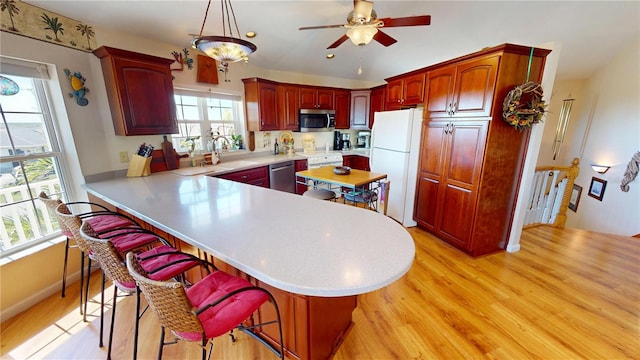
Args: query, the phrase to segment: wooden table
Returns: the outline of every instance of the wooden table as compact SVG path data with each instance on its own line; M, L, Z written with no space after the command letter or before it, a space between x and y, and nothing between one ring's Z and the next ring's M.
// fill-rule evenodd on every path
M314 188L324 184L331 190L336 191L342 195L343 201L363 198L362 194L369 192L375 193L375 197L371 197L369 205L377 209L377 199L381 198L382 212L386 213L386 206L388 194L388 186L382 184L387 177L386 174L354 169L351 169L349 174L341 175L334 173L334 166L325 166L323 167L296 172L296 183L308 185L310 179L313 183Z

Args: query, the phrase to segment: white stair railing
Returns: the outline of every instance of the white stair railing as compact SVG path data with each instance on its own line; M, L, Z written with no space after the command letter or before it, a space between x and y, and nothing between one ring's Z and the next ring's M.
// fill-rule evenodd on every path
M566 209L567 211L571 191L575 179L579 173L579 159L575 158L570 167L537 167L534 176L534 183L530 194L524 222L525 227L547 224L552 225L556 227L563 228L566 221Z

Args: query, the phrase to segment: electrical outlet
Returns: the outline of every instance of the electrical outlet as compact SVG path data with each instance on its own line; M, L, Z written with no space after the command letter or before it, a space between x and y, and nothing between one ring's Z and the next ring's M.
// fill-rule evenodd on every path
M118 153L120 154L119 155L120 163L127 163L129 160L128 153L126 151L122 151Z

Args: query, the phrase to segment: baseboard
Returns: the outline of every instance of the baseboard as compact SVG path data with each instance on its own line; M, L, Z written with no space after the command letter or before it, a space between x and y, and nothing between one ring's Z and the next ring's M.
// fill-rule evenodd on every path
M506 251L512 253L519 251L521 247L520 248L520 244L516 244L518 245L512 245L514 246L508 245Z
M61 280L39 291L19 302L5 309L0 312L0 321L3 322L15 316L28 309L52 295L57 293L59 296L61 290L62 282ZM80 271L77 272L68 276L66 282L68 286L80 280Z

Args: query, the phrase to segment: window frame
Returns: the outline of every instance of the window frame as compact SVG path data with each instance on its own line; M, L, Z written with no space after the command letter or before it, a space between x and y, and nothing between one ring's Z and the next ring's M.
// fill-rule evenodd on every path
M199 136L195 150L197 152L205 152L210 153L213 149L213 145L207 144L211 138L208 130L213 129L213 124L228 124L232 122L235 135L241 135L242 139L246 139L246 129L244 117L242 97L238 95L211 92L197 91L179 88L175 88L174 93L176 105L176 113L177 125L179 130L179 134L172 134L172 141L177 152L184 154L189 152L183 142L189 137ZM231 108L233 120L213 120L209 119L208 109L209 105L206 101L211 99L229 100L233 102ZM197 112L200 119L183 119L183 114L179 114L181 103L177 98L179 96L191 96L197 98ZM220 134L225 136L228 141L232 141L230 134ZM198 126L197 130L192 132L188 126ZM246 147L242 149L230 150L236 152L246 151Z
M19 204L26 204L28 211L32 211L37 222L38 229L30 229L33 234L31 238L7 249L0 250L0 258L5 258L30 248L37 246L60 236L61 232L57 221L46 223L46 219L51 219L53 215L46 208L43 203L38 200L37 187L31 186L37 182L30 182L25 171L25 162L40 159L52 158L59 191L47 194L67 202L71 185L67 176L69 168L68 160L64 154L61 144L60 131L56 125L57 121L54 111L55 104L49 90L56 82L49 79L46 70L46 65L26 62L22 63L11 59L11 64L16 66L4 67L6 58L2 58L3 69L2 74L6 76L17 76L31 79L39 111L35 114L41 115L43 127L47 134L48 143L50 151L21 155L15 154L15 146L13 139L9 137L14 155L1 155L1 163L11 163L18 162L19 170L24 178L26 191L29 197L24 199L0 205L0 209ZM6 124L5 114L34 114L34 111L6 111L1 108L0 115ZM33 76L35 68L43 76ZM30 68L31 72L19 71Z

